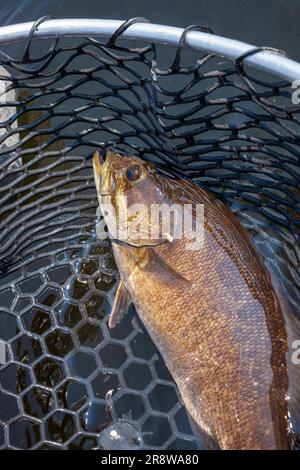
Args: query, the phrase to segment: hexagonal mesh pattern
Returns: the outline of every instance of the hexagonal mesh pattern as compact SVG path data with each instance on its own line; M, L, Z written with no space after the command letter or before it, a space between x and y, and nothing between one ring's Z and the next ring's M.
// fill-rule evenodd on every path
M254 77L238 63L188 50L125 43L120 38L121 30L106 44L94 39L59 39L51 44L47 40L32 41L14 46L14 59L10 48L1 51L0 142L0 226L0 263L1 275L0 298L0 448L61 448L114 448L113 435L119 434L119 445L125 448L195 449L195 442L176 388L161 357L133 310L114 330L109 331L106 322L116 287L117 275L109 244L96 238L95 229L97 206L90 157L96 148L114 144L170 170L191 178L218 194L237 214L252 233L257 246L281 279L292 305L299 305L299 132L298 111L290 107L288 85L271 77Z
M32 271L29 265L2 277L1 292L6 301L1 311L1 339L7 346L6 363L0 367L1 390L0 395L1 445L6 447L27 448L101 448L101 431L112 425L118 430L119 420L130 423L139 437L138 447L193 446L193 440L184 411L179 402L176 388L155 347L132 311L117 328L109 332L104 317L109 311L115 288L116 277L109 246L94 240L88 252L79 251L68 260L56 255L50 263L48 258L42 258Z

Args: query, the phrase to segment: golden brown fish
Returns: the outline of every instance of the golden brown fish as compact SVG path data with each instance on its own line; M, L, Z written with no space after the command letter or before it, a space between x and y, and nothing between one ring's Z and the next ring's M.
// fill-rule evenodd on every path
M140 231L140 236L119 241L115 235L112 245L121 280L117 292L109 323L112 327L125 313L129 304L133 302L140 317L160 351L177 385L186 408L207 446L225 449L288 449L291 445L289 430L288 392L289 384L287 359L289 348L285 318L268 273L245 230L234 215L219 201L210 194L194 184L185 180L168 178L157 172L148 164L139 159L107 151L105 164L98 152L93 156L94 170L100 205L110 232L112 227L112 218L106 207L110 203L119 215L132 204L139 202L149 209L152 204L204 204L204 244L198 251L189 249L187 236L176 240L171 233L163 233L156 239L151 238L152 233ZM149 215L140 207L125 220L126 228L148 221Z

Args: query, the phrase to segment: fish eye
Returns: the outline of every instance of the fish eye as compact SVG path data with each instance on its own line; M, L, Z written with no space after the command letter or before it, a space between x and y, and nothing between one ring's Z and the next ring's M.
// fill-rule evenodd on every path
M137 164L133 164L128 167L126 171L126 176L127 180L132 182L135 181L136 181L141 177L142 173L142 168L141 166Z

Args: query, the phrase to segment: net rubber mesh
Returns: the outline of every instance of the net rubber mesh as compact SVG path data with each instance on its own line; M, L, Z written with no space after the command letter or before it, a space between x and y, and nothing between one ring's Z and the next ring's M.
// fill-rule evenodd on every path
M185 36L192 27L186 29L178 48L142 44L122 40L122 32L136 20L129 20L110 39L101 41L92 38L33 40L33 33L41 21L36 23L26 42L1 48L0 57L0 357L0 448L101 449L125 448L168 449L195 449L196 445L175 385L160 355L133 309L113 331L107 328L107 317L113 300L118 278L109 243L96 237L97 204L90 157L97 148L112 145L154 163L159 167L189 178L218 195L237 215L250 232L257 247L278 278L295 312L299 303L299 176L300 168L299 139L300 135L299 112L291 102L291 85L245 66L243 56L235 62L206 53L196 52L184 47Z

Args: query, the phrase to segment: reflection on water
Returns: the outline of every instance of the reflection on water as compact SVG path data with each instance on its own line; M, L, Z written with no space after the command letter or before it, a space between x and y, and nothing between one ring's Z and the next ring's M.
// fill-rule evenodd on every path
M116 421L115 423L105 429L100 433L99 440L100 448L107 450L137 450L141 448L142 444L142 439L141 434L130 422L122 421Z
M16 2L1 2L0 10L0 14L1 20L2 25L6 25L21 22L30 20L34 20L41 16L44 8L50 8L50 1L40 2L29 0L23 0Z

